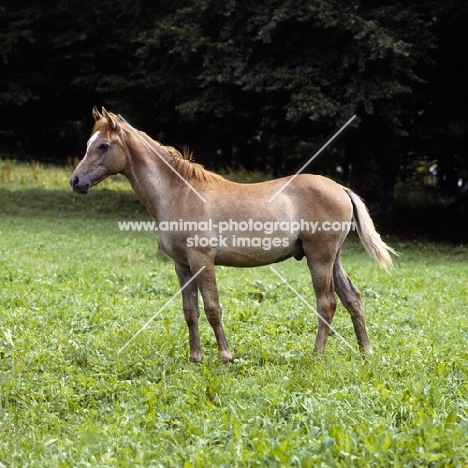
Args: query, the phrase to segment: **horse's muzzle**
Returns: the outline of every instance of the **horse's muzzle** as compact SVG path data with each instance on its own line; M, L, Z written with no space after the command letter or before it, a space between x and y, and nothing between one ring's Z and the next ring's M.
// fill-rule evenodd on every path
M70 183L71 187L74 192L82 194L86 194L88 191L91 185L89 181L81 180L78 175L73 175L70 179Z

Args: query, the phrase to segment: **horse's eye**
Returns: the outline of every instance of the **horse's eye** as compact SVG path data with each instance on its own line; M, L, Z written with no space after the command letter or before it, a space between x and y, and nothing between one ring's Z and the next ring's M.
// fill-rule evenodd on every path
M104 142L100 144L99 148L102 150L106 150L108 149L110 145L108 143Z

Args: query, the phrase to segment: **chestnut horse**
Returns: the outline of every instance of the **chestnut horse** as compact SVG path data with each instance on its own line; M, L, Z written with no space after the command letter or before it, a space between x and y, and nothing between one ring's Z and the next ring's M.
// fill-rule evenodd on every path
M253 184L242 184L231 182L193 162L189 156L182 155L173 148L162 145L134 128L121 118L103 109L101 114L96 107L92 110L95 121L85 156L71 176L70 183L74 192L83 194L108 176L120 173L126 177L159 228L158 234L161 250L174 260L176 273L182 289L183 309L189 333L190 361L201 362L202 356L198 326L199 315L198 294L200 289L207 318L215 333L220 358L224 364L232 360L221 319L222 313L218 296L215 273L215 265L250 267L272 264L293 257L299 260L305 256L311 274L319 319L314 352L323 354L336 306L336 293L350 314L361 353L368 354L372 351L365 324L364 313L360 293L345 272L340 262L341 247L354 221L361 240L367 252L385 269L393 263L389 253L396 253L381 240L362 200L350 190L325 177L306 174Z

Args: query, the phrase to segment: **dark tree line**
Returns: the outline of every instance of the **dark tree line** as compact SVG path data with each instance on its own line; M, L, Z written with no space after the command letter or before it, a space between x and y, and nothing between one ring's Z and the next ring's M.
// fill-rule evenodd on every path
M463 72L468 43L466 24L468 10L463 0L398 2L381 0L278 0L259 2L244 0L109 1L67 0L48 2L25 0L4 2L0 9L0 40L2 67L0 78L0 142L2 150L21 150L39 160L63 163L71 156L81 155L92 124L90 112L93 105L104 106L165 143L190 146L201 162L215 169L240 166L279 175L295 172L352 114L357 116L350 127L309 169L345 178L367 201L382 225L393 213L393 188L396 180L409 181L422 169L432 171L442 193L454 196L468 183L467 135L468 81Z

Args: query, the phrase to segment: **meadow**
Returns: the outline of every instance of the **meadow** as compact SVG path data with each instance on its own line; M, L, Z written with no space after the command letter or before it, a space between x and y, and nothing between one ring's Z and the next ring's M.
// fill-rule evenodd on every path
M0 467L363 467L468 467L468 248L390 238L385 240L402 254L389 275L369 259L355 236L346 241L342 257L343 265L362 293L374 356L360 357L349 315L339 303L333 326L357 351L352 351L332 332L324 357L311 354L317 326L315 314L267 267L252 269L216 268L225 328L234 358L233 364L222 365L218 359L215 339L207 320L202 317L200 328L205 361L200 366L188 362L188 337L179 296L118 355L118 351L179 289L172 262L158 255L156 238L152 232L120 232L118 220L150 220L147 213L122 177L108 180L85 196L74 197L67 184L71 170L0 161ZM305 261L288 260L274 267L313 304L313 291Z

